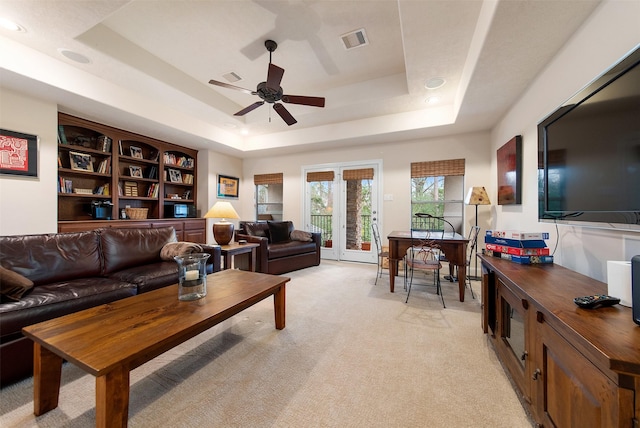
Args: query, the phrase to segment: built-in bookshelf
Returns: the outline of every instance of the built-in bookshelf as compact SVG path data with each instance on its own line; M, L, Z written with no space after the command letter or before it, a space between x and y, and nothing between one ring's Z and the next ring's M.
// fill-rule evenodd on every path
M146 208L146 218L150 220L170 217L173 212L171 205L181 203L195 206L197 201L196 188L196 167L197 151L173 144L62 113L59 113L58 140L58 220L62 222L96 220L123 219L121 212L126 208ZM100 217L96 216L95 206L101 206Z

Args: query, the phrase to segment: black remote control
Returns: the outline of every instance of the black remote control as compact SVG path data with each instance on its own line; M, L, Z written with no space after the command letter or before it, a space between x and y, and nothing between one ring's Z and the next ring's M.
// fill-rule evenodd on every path
M590 295L591 296L578 297L574 298L574 303L583 308L594 309L600 307L611 306L619 303L621 299L614 297L600 294Z

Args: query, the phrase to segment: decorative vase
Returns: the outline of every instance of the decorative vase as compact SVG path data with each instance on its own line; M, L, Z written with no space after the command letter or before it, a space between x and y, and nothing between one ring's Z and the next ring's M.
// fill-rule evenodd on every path
M206 262L210 255L206 253L195 253L178 256L173 256L178 264L179 284L179 300L184 301L196 300L206 296L207 288Z

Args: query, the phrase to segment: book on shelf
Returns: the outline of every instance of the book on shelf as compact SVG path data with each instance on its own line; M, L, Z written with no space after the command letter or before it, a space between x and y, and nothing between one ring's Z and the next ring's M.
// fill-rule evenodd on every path
M67 145L68 143L64 129L64 127L63 125L59 125L58 128L58 139L61 144Z
M533 255L523 256L508 254L496 251L487 251L484 253L490 256L507 260L520 264L553 264L553 255Z
M487 250L500 252L501 253L524 256L529 255L549 255L550 251L548 247L542 248L526 248L506 246L496 244L484 243Z
M97 139L97 145L96 149L100 150L103 152L110 152L111 150L112 139L111 138L104 135L100 135Z
M499 238L487 235L485 237L485 244L489 243L494 244L511 247L524 248L543 248L547 247L547 246L544 240L531 239L529 240L519 240L515 239Z
M521 240L544 240L549 239L549 232L527 232L512 230L487 230L485 235L500 238L512 239Z

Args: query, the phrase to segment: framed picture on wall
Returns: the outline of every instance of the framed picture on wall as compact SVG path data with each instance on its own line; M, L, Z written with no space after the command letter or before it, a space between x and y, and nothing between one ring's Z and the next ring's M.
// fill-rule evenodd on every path
M222 175L218 175L217 196L220 198L238 198L239 184L239 178L228 176Z
M514 137L497 150L498 195L498 204L503 205L522 204L522 137L519 135Z
M8 130L0 129L0 173L3 174L29 176L37 177L37 136Z

